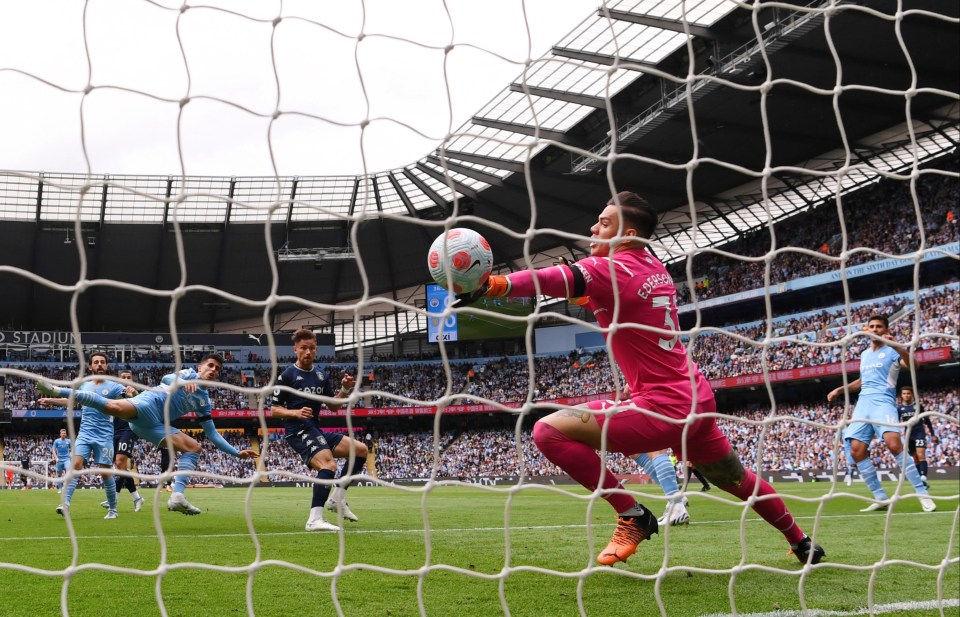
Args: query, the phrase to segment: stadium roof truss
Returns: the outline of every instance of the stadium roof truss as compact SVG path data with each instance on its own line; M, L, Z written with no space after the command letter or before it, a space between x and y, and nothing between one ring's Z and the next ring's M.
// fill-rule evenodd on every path
M148 228L222 231L224 239L210 250L220 262L206 284L245 294L249 279L230 287L227 263L248 251L256 228L278 233L271 246L296 251L304 245L351 249L357 221L370 222L364 263L385 263L383 277L360 288L352 264L338 262L327 269L318 261L311 294L296 288L309 301L333 307L365 294L392 294L394 299L415 296L427 270L397 266L419 258L450 214L467 215L525 234L534 213L546 232L525 244L495 233L488 237L505 269L519 266L525 249L537 265L581 250L570 234L584 234L614 187L640 187L663 214L655 250L665 262L680 260L697 249L716 246L892 174L909 174L917 165L956 149L960 136L957 105L894 97L855 92L845 101L855 113L843 119L851 149L838 149L834 136L816 132L818 113L798 93L781 89L775 98L800 128L758 129L774 145L755 139L758 127L745 122L767 63L775 60L797 71L791 79L813 81L837 66L822 37L824 13L831 12L830 36L856 50L894 26L869 14L877 0L846 4L823 0L804 0L794 9L721 0L620 0L605 3L520 74L432 153L404 167L365 175L272 177L137 176L0 172L0 220L33 223L38 230L97 229L114 224L142 228L144 237L157 236ZM956 4L921 0L910 11L942 13L944 20L918 18L909 53L937 55L939 65L924 73L926 64L904 56L895 40L887 56L849 60L870 79L898 63L927 82L929 91L956 90ZM765 174L746 175L727 166L699 166L692 195L687 186L692 104L696 104L697 138L714 158L748 170L766 165L749 157L767 147L784 158ZM160 289L160 259L142 265L159 271L136 283ZM199 310L184 321L215 326L214 315ZM10 249L34 254L31 268L37 266L38 240ZM323 315L327 324L339 323L335 311L311 308L302 311ZM300 231L300 245L288 239ZM311 281L302 271L297 281ZM252 308L243 317L261 314Z

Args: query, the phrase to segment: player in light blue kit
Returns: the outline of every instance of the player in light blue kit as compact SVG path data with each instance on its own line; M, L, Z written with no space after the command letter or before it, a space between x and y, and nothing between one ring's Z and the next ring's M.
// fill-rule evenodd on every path
M164 376L160 386L143 392L132 398L113 400L89 392L77 391L73 395L81 404L101 410L104 414L126 420L138 436L162 447L168 443L181 453L173 491L167 505L169 510L191 515L201 514L201 510L187 502L184 494L187 482L198 461L201 447L197 441L164 421L164 406L169 397L169 422L194 411L208 439L221 451L244 459L257 457L258 453L248 449L238 451L219 434L212 420L212 406L207 389L195 380L218 381L222 369L223 359L219 354L209 353L202 358L196 370L186 369ZM39 381L38 388L45 397L38 402L42 406L57 405L66 397L73 392L68 388L61 388Z
M875 434L884 441L894 458L899 460L904 474L919 496L920 503L925 512L936 511L936 503L930 498L912 458L905 454L900 432L895 393L900 367L910 368L910 355L909 350L885 338L889 333L889 323L886 316L874 315L868 319L867 331L874 335L870 347L861 354L859 379L831 391L827 398L831 403L846 392L861 392L850 423L842 435L850 445L850 452L864 481L877 501L864 508L862 512L885 510L889 505L888 497L877 476L876 470L869 458L868 447Z
M93 456L93 463L102 469L110 469L113 461L113 418L88 405L79 396L75 399L83 406L80 426L74 446L73 469L78 472L82 471L85 462ZM76 393L88 396L96 396L106 400L123 397L125 389L122 385L101 378L109 373L109 360L104 352L93 352L89 357L88 372L99 378L84 382ZM117 519L117 502L115 480L111 474L102 471L103 485L107 496L108 510L105 519ZM57 514L63 515L65 510L69 508L79 479L78 475L73 475L67 486L63 501L56 509ZM61 398L55 406L66 406L68 401Z
M59 438L54 440L52 452L55 463L56 475L57 475L56 482L61 483L63 480L63 475L66 471L70 459L71 445L71 440L68 438L66 429L62 428L59 433ZM61 494L62 488L58 488L57 492Z

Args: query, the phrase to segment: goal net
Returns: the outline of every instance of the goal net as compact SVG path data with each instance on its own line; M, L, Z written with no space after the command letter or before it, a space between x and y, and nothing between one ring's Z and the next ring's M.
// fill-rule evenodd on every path
M144 614L529 615L769 615L954 614L960 605L958 392L960 137L958 8L943 3L659 1L573 3L365 3L339 8L294 2L191 5L95 1L62 10L11 2L0 10L0 88L15 95L0 100L0 235L8 246L0 251L0 394L13 419L0 415L0 614L88 615L143 609ZM552 297L450 308L451 295L427 288L426 248L445 230L469 226L491 241L497 274L584 259L602 205L620 191L638 191L661 213L650 248L676 283L676 335L716 393L719 413L692 410L692 418L715 417L746 468L774 484L802 529L827 552L821 564L799 563L780 535L741 500L685 472L694 440L674 452L680 495L666 496L639 462L601 444L601 460L628 493L659 515L677 498L688 508L688 525L664 524L626 563L598 567L595 557L614 531L615 517L602 492L586 490L549 462L533 443L532 425L550 412L622 395L623 377L605 337L628 323L602 328L582 304ZM39 379L74 388L89 381L90 333L151 332L157 344L111 346L112 375L126 365L140 389L155 387L164 374L195 366L206 347L191 342L198 333L243 335L252 341L215 350L229 354L220 383L207 383L223 440L258 453L256 464L226 457L192 425L177 424L203 444L187 493L202 515L181 518L168 510L159 450L138 442L131 471L148 506L136 515L121 492L120 519L102 521L100 470L55 471L52 424L36 404ZM345 373L358 378L342 409L319 417L324 430L349 435L370 449L361 474L348 456L332 481L304 465L270 410L280 374L295 361L289 335L300 327L319 335L318 370L336 386ZM913 388L917 414L877 425L901 433L902 454L879 438L868 449L886 498L873 493L845 452L843 434L852 421L860 357L872 342L864 327L876 313L889 317L891 339L908 346L914 362L895 385ZM358 521L327 511L338 532L303 531L317 483L345 492ZM77 477L82 488L61 520L53 491ZM926 509L904 466L921 472L936 512ZM72 397L62 421L74 441L81 426ZM30 339L37 331L59 331L66 339ZM307 398L336 405L319 391ZM850 389L828 404L833 389Z

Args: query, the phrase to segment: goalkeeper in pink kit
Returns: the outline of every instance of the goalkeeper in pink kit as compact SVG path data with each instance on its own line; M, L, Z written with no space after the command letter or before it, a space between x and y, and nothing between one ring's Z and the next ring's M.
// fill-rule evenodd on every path
M606 337L614 361L622 370L631 398L624 402L596 401L577 408L558 411L537 421L532 438L544 456L589 490L604 489L602 496L617 512L617 527L609 544L596 558L604 566L627 560L641 542L659 531L655 515L621 490L614 475L601 467L602 431L606 429L605 450L630 455L670 448L685 455L714 485L744 501L757 494L753 509L783 534L797 558L804 563L819 563L826 553L804 533L772 486L745 468L713 418L699 418L689 425L684 449L684 421L689 415L716 412L716 402L711 388L679 340L674 283L662 263L645 249L646 240L652 236L658 221L656 212L637 194L623 191L608 203L591 229L590 256L575 263L493 277L478 290L458 297L461 306L485 296L532 296L538 293L561 298L586 298L585 306L593 312Z

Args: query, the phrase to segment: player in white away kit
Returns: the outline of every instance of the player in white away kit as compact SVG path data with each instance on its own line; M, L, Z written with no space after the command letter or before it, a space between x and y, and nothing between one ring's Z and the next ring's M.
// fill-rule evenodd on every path
M92 457L94 464L103 469L110 469L113 459L113 418L92 407L86 406L78 396L76 401L83 405L80 426L74 448L73 469L78 472L83 469L84 462ZM95 394L107 400L123 397L125 388L120 384L102 379L84 382L76 392L86 394ZM102 476L108 504L108 511L104 519L117 519L117 500L114 476L104 472ZM109 369L108 357L103 352L93 352L89 358L88 372L92 375L101 376L108 374ZM63 502L57 506L56 512L61 515L70 507L73 495L77 486L79 477L75 474L67 486ZM66 405L67 400L59 400L58 405Z
M744 467L714 418L699 418L687 424L688 415L716 412L713 392L679 340L675 301L676 289L664 266L644 247L657 226L657 214L637 194L624 192L615 196L602 211L592 229L591 256L576 263L491 277L479 291L457 299L468 303L484 296L532 296L538 293L561 298L588 297L585 306L594 313L607 338L612 363L619 365L631 397L626 402L600 401L550 414L534 424L533 437L537 446L547 458L588 489L597 491L617 512L617 528L609 544L596 559L605 566L629 559L640 543L659 531L655 516L620 487L615 476L600 465L599 449L631 455L670 448L693 463L713 484L743 500L758 497L750 503L755 511L784 535L798 559L804 563L818 563L826 554L803 533L773 487Z
M843 437L850 445L850 451L862 478L877 500L860 512L886 510L889 504L887 495L880 482L873 464L869 458L868 447L875 434L882 439L896 460L902 456L901 465L907 480L914 486L924 512L936 511L936 504L929 496L912 458L905 453L901 437L895 395L900 366L909 368L910 358L909 350L885 338L889 333L888 317L881 315L873 315L867 321L867 331L874 335L870 347L861 354L859 379L831 391L827 397L829 402L836 400L845 392L860 393L853 415L851 424L844 430Z
M59 438L54 440L52 452L55 463L56 482L63 482L62 477L66 470L70 460L71 442L67 434L67 430L62 428L59 433ZM57 493L61 493L62 488L58 488Z

